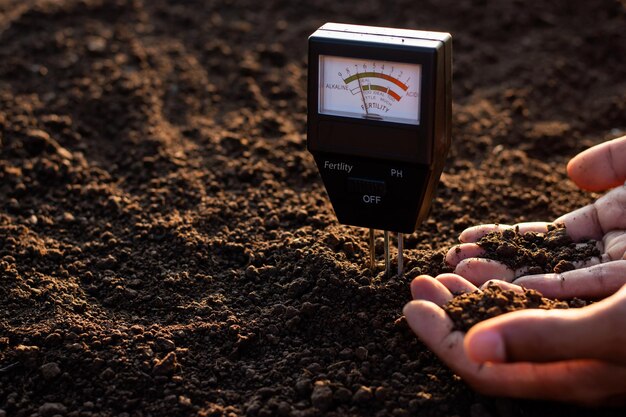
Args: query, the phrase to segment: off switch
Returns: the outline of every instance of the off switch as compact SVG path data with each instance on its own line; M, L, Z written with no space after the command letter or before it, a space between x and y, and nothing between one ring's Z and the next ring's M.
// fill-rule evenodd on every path
M386 192L386 185L384 181L374 180L359 178L349 177L348 179L347 188L348 192L358 194L367 195L384 196Z

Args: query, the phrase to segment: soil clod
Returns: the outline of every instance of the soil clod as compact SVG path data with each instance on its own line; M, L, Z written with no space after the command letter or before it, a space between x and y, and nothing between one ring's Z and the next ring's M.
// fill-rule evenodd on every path
M455 330L466 332L477 323L502 314L523 309L566 309L572 307L576 308L586 306L587 302L576 298L568 302L549 299L542 296L540 292L530 289L524 289L520 292L509 290L503 290L494 283L483 290L458 295L442 307L453 321Z
M550 225L546 233L540 233L530 232L522 234L516 230L510 229L500 232L492 232L481 238L477 244L486 251L484 257L499 261L514 270L521 268L527 268L527 274L560 273L575 269L574 262L584 262L601 255L595 240L576 243L567 235L565 227L561 225L554 226Z

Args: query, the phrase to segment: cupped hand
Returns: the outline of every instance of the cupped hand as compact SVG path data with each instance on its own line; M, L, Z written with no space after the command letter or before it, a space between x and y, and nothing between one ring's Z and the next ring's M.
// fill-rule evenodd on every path
M551 223L545 222L523 223L515 225L489 224L476 226L465 230L460 236L461 244L450 249L446 256L446 261L455 268L454 272L479 285L491 279L498 279L537 289L549 297L567 298L577 294L582 297L603 297L613 293L626 282L626 183L609 192L591 204L562 216ZM568 235L576 242L588 239L597 240L601 256L582 263L575 263L577 270L556 274L527 275L527 268L513 270L502 263L483 258L486 252L475 243L489 232L515 229L522 233L532 232L545 233L550 224L564 224ZM593 147L573 158L568 165L568 174L580 188L597 191L621 184L626 180L626 136Z
M441 307L458 293L479 290L475 285L456 274L444 274L435 278L421 275L412 281L411 290L414 299L404 307L404 313L409 325L419 338L453 370L476 390L488 395L538 399L548 399L590 405L623 404L626 400L626 334L623 330L626 326L626 286L610 297L581 309L557 310L526 310L509 313L484 321L472 327L467 334L454 329L452 321ZM496 280L499 286L521 292L521 286Z
M601 298L616 292L626 281L626 232L622 230L613 230L605 233L597 245L602 256L583 262L574 262L575 270L559 273L527 275L528 268L512 269L500 262L484 258L485 252L476 242L487 233L498 230L518 229L520 233L534 232L545 233L549 223L522 223L517 225L479 225L462 232L461 240L465 242L450 249L446 256L446 262L455 267L454 272L464 277L475 285L481 285L485 282L494 279L512 282L525 287L535 289L552 298L570 298L576 296L586 298ZM581 223L575 220L570 222L566 219L566 231L571 236L575 236ZM615 222L626 230L626 212ZM624 192L624 204L626 204L626 186Z

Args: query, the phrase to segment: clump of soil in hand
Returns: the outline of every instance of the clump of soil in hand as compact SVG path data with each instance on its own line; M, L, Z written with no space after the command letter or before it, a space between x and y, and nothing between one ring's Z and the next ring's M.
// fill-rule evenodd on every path
M519 229L506 230L502 232L493 232L486 235L476 243L484 249L486 258L496 260L513 269L528 267L527 275L546 273L561 273L575 269L574 262L581 261L586 261L594 257L600 257L600 252L594 240L576 243L568 236L564 225L550 225L546 233L519 233Z
M569 303L563 301L553 300L543 297L540 292L530 289L525 289L523 293L510 290L504 290L496 285L490 285L484 290L461 294L442 307L452 320L454 324L454 329L466 332L477 323L508 312L525 309L566 309L570 307L581 307L587 304L583 301L576 298Z

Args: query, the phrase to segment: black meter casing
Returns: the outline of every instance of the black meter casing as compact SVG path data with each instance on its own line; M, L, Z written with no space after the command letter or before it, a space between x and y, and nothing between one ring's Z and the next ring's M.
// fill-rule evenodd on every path
M327 23L309 37L307 148L314 157L339 222L345 224L411 234L428 215L451 142L451 36L446 33L394 29ZM346 117L320 113L320 56L333 56L414 64L421 65L421 81L418 125L365 118Z

